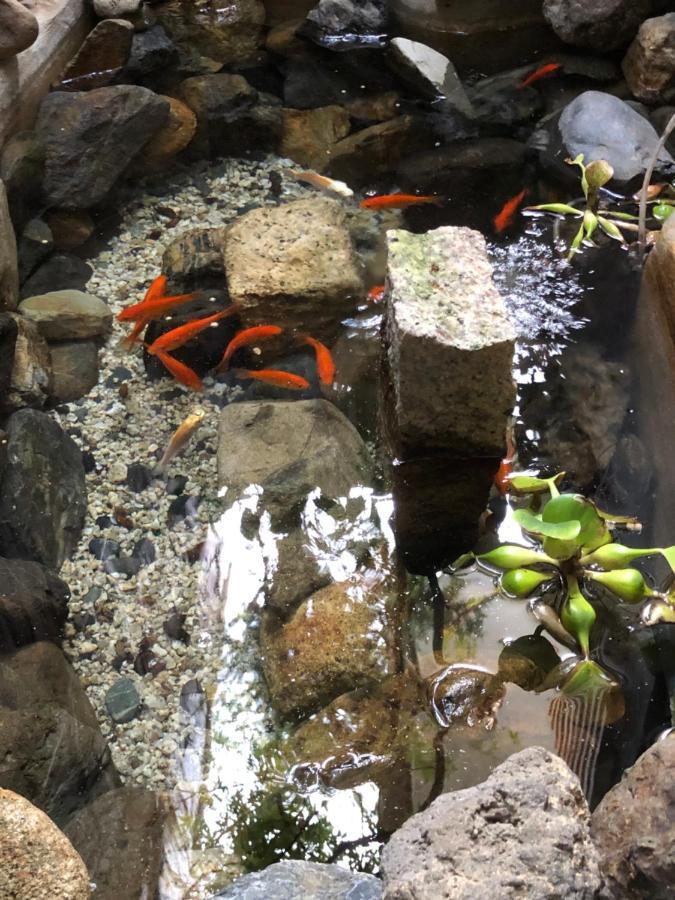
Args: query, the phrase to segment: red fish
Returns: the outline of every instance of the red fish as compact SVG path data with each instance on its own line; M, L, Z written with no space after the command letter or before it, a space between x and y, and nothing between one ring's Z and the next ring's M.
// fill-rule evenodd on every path
M323 343L308 335L301 335L300 339L314 349L316 361L317 370L320 382L325 385L332 385L335 377L336 369L332 356L329 350Z
M202 381L193 370L183 363L161 350L157 350L155 353L157 357L178 382L190 388L195 391L203 391L203 386Z
M529 86L541 79L549 77L562 68L562 64L558 63L548 63L538 68L517 85L518 89L522 89Z
M367 301L370 303L377 303L381 302L384 298L386 289L384 285L376 285L368 292L367 297Z
M513 470L512 465L515 458L515 449L512 438L510 429L507 429L505 437L506 441L506 455L502 460L494 480L495 485L502 496L508 493L510 486L510 476Z
M513 224L515 213L528 195L529 191L525 188L506 202L500 211L493 219L493 223L496 233L501 233L508 227Z
M441 205L443 201L440 197L429 195L419 195L400 193L376 196L364 199L360 204L360 208L373 210L394 209L401 209L420 204L430 204Z
M216 372L222 372L227 369L230 359L237 350L248 345L268 340L282 333L283 329L277 326L271 325L261 325L249 328L242 331L235 335L228 345L220 362L216 368Z
M170 296L161 296L135 304L122 310L117 316L118 321L137 321L142 320L147 321L158 318L175 307L200 297L203 292L194 292L185 294Z
M233 314L235 310L232 306L212 315L189 322L163 334L147 347L148 353L155 354L159 351L168 352L179 348L211 325L225 317Z
M255 379L274 386L284 388L295 390L303 390L309 388L309 382L301 376L280 370L268 369L257 370L235 369L234 374L239 378Z

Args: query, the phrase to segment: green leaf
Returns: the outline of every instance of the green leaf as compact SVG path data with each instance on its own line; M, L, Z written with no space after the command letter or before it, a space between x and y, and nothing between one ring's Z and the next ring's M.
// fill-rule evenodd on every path
M585 576L603 585L623 600L630 603L636 603L642 601L646 595L651 595L652 591L647 586L640 572L635 569L628 568L605 572L588 570L584 571Z
M519 495L544 493L550 491L551 483L557 483L563 479L565 472L559 472L554 478L548 479L543 479L538 477L526 475L515 475L510 478L510 486L513 493Z
M548 501L542 512L542 519L546 522L566 522L576 520L581 524L577 542L587 553L610 541L611 536L603 520L598 514L593 504L580 495L568 494L562 494Z
M551 573L543 573L524 568L518 568L505 572L502 576L500 582L500 586L504 592L520 599L524 598L530 595L543 583L551 579Z
M610 181L614 175L614 169L607 160L601 159L592 161L586 168L585 173L589 189L597 193L597 190L602 187Z
M506 570L514 569L539 563L555 564L554 560L544 554L519 545L504 544L487 553L476 556L478 561L489 566Z
M667 548L662 548L660 551L663 556L666 560L674 574L675 572L675 545Z
M583 240L585 235L585 230L583 222L582 223L579 230L575 236L570 246L570 250L567 258L568 262L572 260Z
M675 207L667 203L663 203L656 204L652 209L652 214L658 221L663 222L667 220L675 211Z
M581 528L580 522L571 520L560 522L547 522L525 509L517 509L513 515L514 519L521 528L528 533L539 536L553 538L564 541L572 541L579 535Z
M563 693L569 696L592 699L599 693L604 693L605 691L618 689L619 685L611 676L594 661L586 659L578 662L572 669L568 676L559 686Z
M600 226L606 234L610 237L623 243L624 241L624 236L616 225L603 217L598 216L597 219Z
M602 212L612 216L612 218L619 219L627 221L638 221L638 216L631 214L616 211L602 210Z
M475 555L472 551L464 554L459 557L451 564L450 568L454 571L465 567L475 562Z
M639 520L634 516L624 516L604 511L595 506L597 514L605 521L616 525L627 525L640 526L640 530L641 528Z
M547 204L543 204L527 207L528 210L551 212L564 215L569 214L579 217L583 215L582 211L567 204L561 203L551 203Z
M666 623L675 623L675 607L661 598L655 598L647 603L642 609L640 615L641 621L646 625L654 625Z
M584 214L584 220L585 236L587 240L591 240L592 236L597 228L598 224L598 220L596 216L592 211L587 209Z
M586 168L583 163L584 154L579 154L573 159L566 159L565 162L570 165L577 165L581 170L581 184L585 199L588 198L589 186L586 174Z
M622 569L630 564L634 559L663 552L658 548L639 548L633 549L617 543L608 543L581 557L579 561L582 566L597 565L606 570Z
M568 577L568 585L569 593L561 612L561 620L564 627L575 636L587 658L589 654L590 631L596 619L595 611L592 606L579 590L576 584L576 579Z

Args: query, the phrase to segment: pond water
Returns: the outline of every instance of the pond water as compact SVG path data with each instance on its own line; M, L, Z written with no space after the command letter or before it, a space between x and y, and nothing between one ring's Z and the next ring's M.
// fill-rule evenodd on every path
M299 394L231 372L213 379L206 342L184 360L205 378L199 396L174 382L155 358L118 345L129 328L117 320L99 350L99 379L84 396L51 404L53 417L87 457L87 517L76 547L59 571L72 593L63 647L87 692L123 784L158 792L169 807L160 827L161 863L148 869L146 897L211 898L238 876L288 858L330 863L378 876L381 848L396 829L440 794L477 785L514 751L537 745L559 753L579 776L591 808L669 724L668 688L657 658L667 638L646 638L633 613L598 591L594 601L600 625L592 656L615 681L613 688L580 699L545 684L546 674L577 651L540 627L527 602L503 595L494 575L474 566L456 572L449 564L468 551L486 552L501 541L524 542L513 512L523 503L492 485L498 461L432 453L399 460L389 440L388 372L382 361L384 303L366 295L387 278L385 231L394 227L422 234L443 226L467 226L484 234L496 284L516 334L512 371L517 397L509 426L517 450L513 470L566 475L563 485L616 514L636 514L644 528L620 539L632 546L669 545L673 539L667 429L653 411L654 392L674 396L665 337L654 325L634 255L609 240L566 261L564 240L546 216L518 212L500 235L492 221L507 200L526 188L530 205L567 195L527 152L516 162L436 167L428 155L455 145L441 134L433 148L416 143L375 172L352 160L355 199L342 200L365 286L326 338L338 370L329 387L317 378L313 351L297 342L297 322L274 321L295 335L239 352L235 368L268 366L308 380ZM70 252L92 266L85 290L105 300L114 315L140 299L168 260L170 293L201 291L199 314L228 305L220 254L191 236L198 229L223 229L254 209L316 199L317 190L289 176L290 160L256 145L226 157L182 158L143 178L135 177L92 209L92 234ZM538 4L455 4L451 14L420 0L393 3L398 29L454 57L467 83L532 62L547 52ZM439 193L443 204L363 214L358 199L403 190ZM288 75L291 42L282 61L267 54L241 70L263 92ZM154 468L176 427L197 409L204 418L189 444L159 474ZM535 102L535 113L510 123L482 120L482 137L527 140L543 107ZM364 90L353 89L359 54L344 50L345 103L367 95L373 60L363 67ZM281 30L316 4L268 3L267 25ZM425 129L437 103L410 92L399 103ZM328 400L333 411L293 420L290 401ZM227 316L210 333L220 354L237 329ZM498 55L480 68L473 48L494 40L504 34ZM273 406L274 426L264 433L245 408ZM668 589L667 565L643 566L656 587ZM473 140L475 127L449 117L446 126ZM124 679L131 714L110 693ZM104 852L106 827L92 841ZM272 478L276 453L284 477ZM554 107L554 90L541 92Z

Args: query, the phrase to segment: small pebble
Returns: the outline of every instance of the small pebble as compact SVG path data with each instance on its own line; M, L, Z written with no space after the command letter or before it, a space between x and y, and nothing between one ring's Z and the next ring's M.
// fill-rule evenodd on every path
M104 561L108 560L114 557L118 557L120 552L120 547L119 543L113 540L95 538L90 541L88 546L91 553L98 559Z
M146 466L140 463L133 463L128 468L125 476L128 487L135 493L139 493L145 490L153 481L153 477L152 470Z
M165 621L163 627L165 632L170 639L180 641L188 645L190 641L190 636L184 627L186 619L186 615L176 611Z
M105 696L106 707L111 718L118 723L125 723L135 719L142 707L142 702L139 694L133 682L130 678L123 677L118 680L110 687Z
M119 461L115 461L110 466L108 470L108 476L110 481L116 484L120 484L126 481L127 477L128 469L126 465Z
M156 557L156 551L153 542L147 538L143 538L135 544L132 554L132 557L138 559L142 565L147 565L155 561Z
M130 578L138 574L143 565L140 559L132 557L120 557L118 558L110 558L105 561L104 565L105 571L109 574L118 574L125 575Z
M188 481L187 477L183 475L178 475L168 478L166 487L167 494L176 496L181 495Z

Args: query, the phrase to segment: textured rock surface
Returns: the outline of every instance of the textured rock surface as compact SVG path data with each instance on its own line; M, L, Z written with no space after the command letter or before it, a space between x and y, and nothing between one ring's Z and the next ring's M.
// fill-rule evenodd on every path
M10 216L4 184L0 180L0 310L7 309L15 309L17 304L19 284L18 273L17 248L15 235Z
M427 45L404 38L394 38L389 45L390 62L393 68L422 95L432 99L442 96L447 98L451 105L469 116L472 112L471 105L453 64L447 57Z
M243 876L216 896L225 900L294 900L316 898L323 900L378 900L382 895L381 881L371 875L351 872L335 865L315 863L293 860L287 860L272 865L261 871Z
M14 900L87 900L91 896L88 872L82 860L65 836L46 815L22 797L10 791L0 789L0 896Z
M37 296L50 292L69 290L83 291L93 271L89 264L74 255L62 253L52 255L35 271L21 287L20 295L21 299Z
M622 63L623 71L632 94L637 98L646 102L667 102L675 98L675 11L665 15L646 20L641 26Z
M585 0L544 0L543 7L544 15L556 34L567 43L604 52L627 44L635 34L641 21L649 14L650 0L594 0L590 3Z
M154 171L160 169L169 160L189 145L197 130L197 120L195 115L189 107L178 99L168 96L164 98L169 104L169 117L167 122L155 135L151 142L144 150L138 166L142 171Z
M90 294L74 290L61 290L27 298L21 302L19 309L22 314L35 323L45 339L53 341L89 338L107 334L112 328L112 314L108 306L100 299Z
M225 249L225 261L231 299L241 304L243 320L246 326L282 321L287 329L297 328L311 333L321 340L329 340L334 336L342 318L354 309L362 293L361 280L343 209L338 202L318 197L314 199L296 201L279 206L255 209L236 220L230 228Z
M35 325L24 317L14 313L0 314L0 351L9 376L6 382L2 382L3 390L0 396L0 412L9 413L26 406L41 408L45 405L49 395L51 379L49 348Z
M10 59L33 44L37 38L39 31L38 21L31 11L18 0L0 0L0 62Z
M69 402L80 398L87 394L98 381L98 350L95 343L91 341L68 341L50 345L49 349L51 360L52 380L51 393L54 398L61 402Z
M265 605L273 609L283 617L287 616L292 609L309 595L330 583L332 580L325 566L321 565L319 554L312 551L310 542L300 527L277 541L277 557L273 565L268 566L265 588Z
M119 19L111 19L101 22L90 32L81 48L64 72L59 86L60 90L85 91L106 86L112 83L126 64L130 54L134 29L132 23Z
M403 115L369 127L350 135L334 145L330 152L328 163L328 172L333 176L356 186L370 180L374 177L392 171L400 160L411 153L434 145L435 141L433 136L422 129L412 116Z
M141 5L142 0L93 0L93 5L96 15L103 19L114 18L118 16L130 15L136 12Z
M225 274L223 252L228 229L223 228L200 228L185 232L165 247L162 259L162 270L170 281L171 285L180 289L190 290L208 283L221 284Z
M493 284L483 236L468 228L448 226L420 235L398 230L388 232L388 285L386 321L387 357L392 386L396 441L408 453L434 449L453 450L459 455L499 455L503 448L504 429L516 395L511 373L515 336L506 315L503 301Z
M70 594L68 587L53 571L44 568L38 563L21 560L0 558L0 650L6 652L36 641L48 641L61 642L63 629L68 613L68 601ZM0 698L5 694L0 690ZM0 699L1 703L5 704L5 699Z
M675 737L671 735L655 744L641 756L632 768L625 772L621 782L608 792L593 813L591 826L593 839L600 856L600 865L606 881L606 895L616 900L665 900L671 897L675 880L675 789L672 778L675 767Z
M412 817L393 835L382 856L385 900L476 900L513 900L526 897L530 900L556 899L593 900L601 884L597 855L589 834L589 812L577 779L558 757L536 746L511 756L479 786L439 796L427 810Z
M44 189L47 201L52 205L68 209L86 209L102 201L128 166L152 137L166 124L169 114L169 103L146 88L129 85L116 85L85 92L55 92L48 95L41 104L35 130L44 143L46 152Z
M79 811L68 822L65 832L87 866L91 880L96 884L96 896L102 900L116 900L154 896L160 876L164 845L163 835L167 806L156 793L129 786L107 792Z
M302 28L303 33L321 45L329 47L342 46L372 42L368 39L386 33L389 14L389 0L319 0L316 6L310 11Z
M283 716L314 711L341 694L361 686L374 683L392 673L394 666L394 653L389 645L386 624L388 588L377 575L358 574L349 581L332 584L318 591L299 607L286 624L280 626L272 616L264 618L261 634L261 653L263 668L273 705Z
M290 158L302 166L319 170L326 165L328 151L333 144L347 136L350 130L350 118L348 112L340 106L333 105L310 110L283 109L283 133L279 152L281 156Z
M49 415L35 410L24 409L13 414L7 422L6 464L1 474L0 495L0 552L5 556L36 560L57 569L72 552L78 541L86 512L86 484L80 449Z

